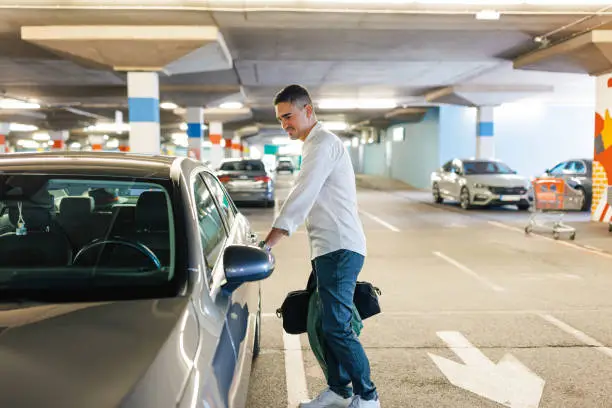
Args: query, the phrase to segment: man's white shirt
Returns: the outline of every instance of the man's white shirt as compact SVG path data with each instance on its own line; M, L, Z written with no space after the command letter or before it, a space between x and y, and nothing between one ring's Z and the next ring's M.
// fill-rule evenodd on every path
M328 131L318 122L306 137L302 150L302 165L294 186L274 222L273 227L285 230L291 235L305 222L310 244L312 259L340 249L346 249L366 256L366 239L358 212L355 177L350 157L343 143L338 136Z

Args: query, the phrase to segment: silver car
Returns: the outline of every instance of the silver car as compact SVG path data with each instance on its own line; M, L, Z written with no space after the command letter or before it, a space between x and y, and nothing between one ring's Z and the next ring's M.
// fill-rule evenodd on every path
M202 163L186 158L105 153L60 152L1 156L0 161L0 224L4 230L0 237L0 407L176 408L197 407L218 408L245 407L252 361L259 348L261 324L261 281L275 269L272 254L257 247L248 221L235 207L219 181ZM98 208L88 192L105 190L122 199Z
M268 170L262 160L250 159L225 159L221 164L216 174L221 182L223 183L234 202L239 203L262 203L268 207L273 207L275 198L274 183L273 175Z
M431 178L431 185L433 198L436 203L441 203L446 199L459 201L462 208L466 210L478 206L493 206L516 205L519 210L527 210L531 206L528 198L529 182L527 178L520 176L506 164L497 160L461 159L454 159L444 164L439 170L432 173Z

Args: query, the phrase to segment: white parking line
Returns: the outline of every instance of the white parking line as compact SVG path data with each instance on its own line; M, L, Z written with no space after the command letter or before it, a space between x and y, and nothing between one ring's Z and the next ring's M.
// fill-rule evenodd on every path
M368 217L382 225L387 228L395 232L400 232L400 230L396 227L374 215L362 210L359 210L360 213Z
M612 260L612 254L604 252L598 248L587 246L589 245L582 246L565 241L561 240L555 240L555 239L537 234L531 234L530 237L551 241L556 243L562 245L576 249L585 252L598 255ZM497 227L513 231L519 232L525 234L524 230L519 228L513 227L499 222L493 221L488 221L489 224Z
M308 400L308 393L304 366L300 339L299 335L290 335L283 331L283 339L285 358L285 365L288 403L288 408L296 408L301 401Z
M479 275L468 267L449 257L440 252L434 251L433 254L438 257L453 265L465 273L471 276L477 280L481 283L493 290L497 292L502 292L506 290L502 287L493 283L487 279Z
M587 345L594 347L597 350L610 357L612 357L612 349L603 345L602 343L582 332L576 329L564 322L548 314L540 314L539 312L538 316L554 325Z

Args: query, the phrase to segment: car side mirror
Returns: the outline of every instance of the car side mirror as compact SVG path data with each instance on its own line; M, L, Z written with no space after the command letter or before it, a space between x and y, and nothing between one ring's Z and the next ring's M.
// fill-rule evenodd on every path
M244 283L262 280L270 276L274 270L275 266L275 260L273 256L270 252L254 246L240 245L230 245L225 250L223 256L223 262L226 280L226 283L222 286L222 290L227 294L231 293Z

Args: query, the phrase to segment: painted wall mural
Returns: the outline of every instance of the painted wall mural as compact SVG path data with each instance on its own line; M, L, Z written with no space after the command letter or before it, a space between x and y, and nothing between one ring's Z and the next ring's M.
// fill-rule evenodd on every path
M610 113L612 106L612 74L600 76L597 80L597 88L595 122L595 141L593 171L593 197L591 213L593 221L606 222L610 222L612 218L612 209L608 198L610 187L609 181L612 181L612 117Z

